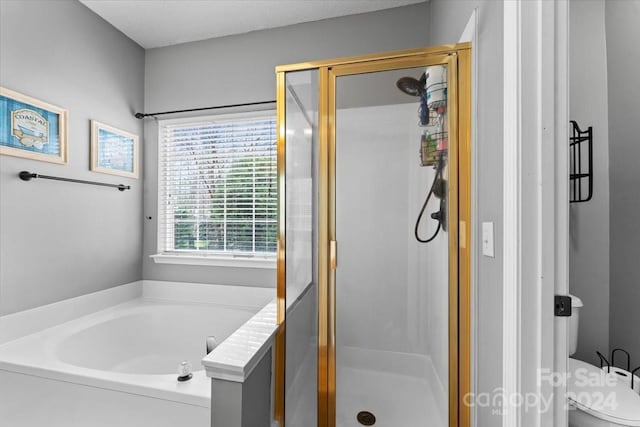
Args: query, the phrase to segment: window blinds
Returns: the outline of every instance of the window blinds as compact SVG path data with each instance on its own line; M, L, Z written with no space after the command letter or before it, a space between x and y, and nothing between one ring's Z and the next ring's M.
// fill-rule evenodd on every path
M162 253L194 252L200 254L223 254L247 256L273 254L276 250L277 203L276 160L276 119L272 116L265 117L160 125L159 182L159 248Z

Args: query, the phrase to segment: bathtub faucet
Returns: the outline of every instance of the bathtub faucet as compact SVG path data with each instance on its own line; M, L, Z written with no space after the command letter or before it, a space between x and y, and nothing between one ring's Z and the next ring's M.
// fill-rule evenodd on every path
M206 339L206 354L208 354L212 351L218 346L218 342L215 336L208 336Z

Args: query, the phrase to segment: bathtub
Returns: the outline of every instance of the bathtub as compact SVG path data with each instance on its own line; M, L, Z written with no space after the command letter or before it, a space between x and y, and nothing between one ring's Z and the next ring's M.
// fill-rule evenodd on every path
M14 427L43 425L52 426L187 426L204 427L210 425L211 382L200 363L205 354L205 338L213 335L221 343L272 299L273 289L151 282L133 286L133 298L110 307L67 320L59 313L74 306L73 300L62 302L56 316L45 316L64 320L57 325L9 340L0 346L0 423ZM178 364L186 359L193 367L193 378L185 382L177 381ZM14 320L0 324L4 327L26 323Z

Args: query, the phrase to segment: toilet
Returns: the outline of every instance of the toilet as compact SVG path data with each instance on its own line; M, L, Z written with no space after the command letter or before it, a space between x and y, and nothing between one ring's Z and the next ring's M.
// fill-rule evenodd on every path
M640 427L640 395L629 387L629 385L617 379L614 374L610 374L596 366L570 357L569 361L568 374L569 427ZM583 305L581 300L572 295L572 315L569 320L569 356L575 354L577 346L579 318L580 309Z

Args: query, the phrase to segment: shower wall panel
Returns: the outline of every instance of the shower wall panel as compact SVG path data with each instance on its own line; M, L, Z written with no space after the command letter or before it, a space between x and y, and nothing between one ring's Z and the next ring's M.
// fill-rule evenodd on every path
M414 224L435 173L433 168L420 166L419 150L421 129L418 124L416 103L343 109L338 112L337 132L340 136L337 167L351 168L349 173L358 179L337 180L337 205L351 217L356 212L360 220L355 222L337 216L339 239L339 266L366 265L365 269L340 268L337 286L337 311L340 316L339 343L345 346L365 349L417 354L431 357L439 379L446 386L448 375L448 234L442 233L430 244L419 244L414 237ZM421 233L433 232L435 221L422 219ZM375 128L370 127L371 122L377 124ZM427 216L434 208L431 204Z
M338 341L342 345L364 349L410 353L416 352L420 334L408 335L408 325L418 325L419 305L415 289L409 288L408 237L411 233L408 209L409 196L407 186L409 179L407 168L411 137L415 132L415 107L410 105L399 109L386 106L343 109L338 111L336 134L341 135L336 157L336 205L340 206L336 217L339 251L339 267L336 287L338 322L342 327L337 329ZM379 124L374 128L369 125L373 122ZM413 146L417 154L418 144Z
M382 424L411 424L429 413L433 426L444 426L447 418L449 373L449 234L442 228L430 243L418 243L414 232L415 224L436 176L435 165L421 167L421 140L425 131L445 149L435 154L443 179L448 177L446 141L439 132L446 131L446 116L437 116L434 109L429 128L420 125L420 98L408 96L397 90L395 82L406 76L420 76L425 70L421 67L396 71L339 76L336 86L335 145L335 214L338 264L335 272L336 328L336 417L338 426L345 426L362 410L371 409ZM419 236L424 239L435 234L439 223L430 216L442 207L439 197L432 196L420 220ZM384 404L387 388L399 388L399 401L390 408Z
M446 399L446 391L448 387L449 350L448 317L449 297L448 244L449 234L440 232L434 240L427 244L420 243L415 240L413 233L409 233L409 269L417 275L416 279L409 278L409 283L413 283L417 288L419 321L416 333L423 342L420 348L426 349L425 355L429 357L438 382L434 388L443 394L442 399ZM417 214L421 207L429 187L433 181L435 173L434 168L420 167L417 158L417 154L409 159L408 169L412 177L409 183L410 196L409 207L409 224L413 227ZM427 234L433 230L435 221L422 219L420 229L422 234ZM426 216L433 211L434 204L430 204Z

